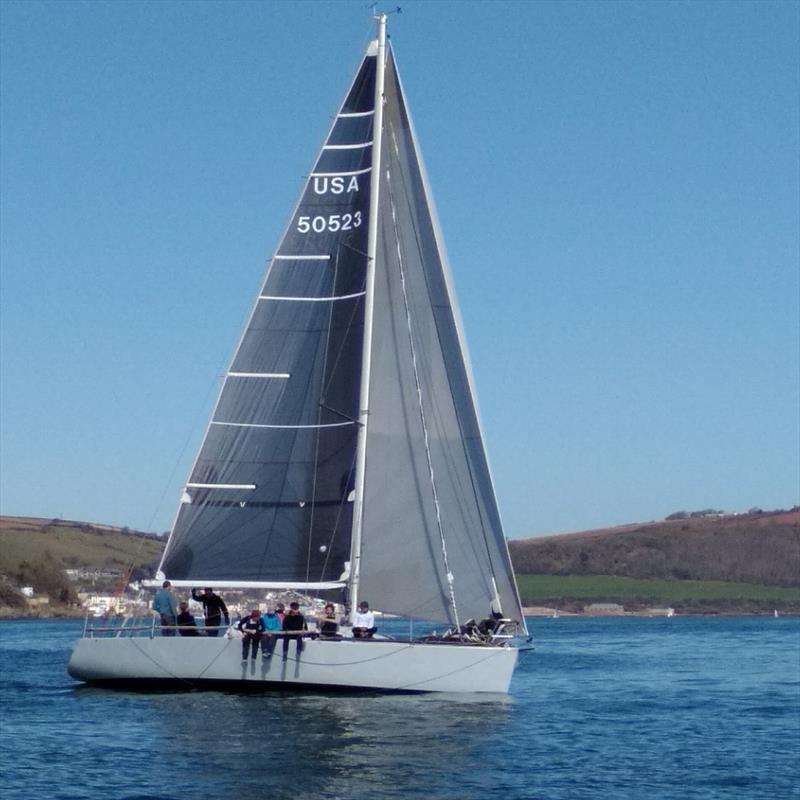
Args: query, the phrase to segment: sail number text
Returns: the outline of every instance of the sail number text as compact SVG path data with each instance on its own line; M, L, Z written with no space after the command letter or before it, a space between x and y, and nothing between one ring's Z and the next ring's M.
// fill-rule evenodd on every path
M311 231L315 233L346 231L359 227L362 223L362 215L360 210L353 213L335 214L327 216L302 216L298 217L296 229L299 233L307 233Z

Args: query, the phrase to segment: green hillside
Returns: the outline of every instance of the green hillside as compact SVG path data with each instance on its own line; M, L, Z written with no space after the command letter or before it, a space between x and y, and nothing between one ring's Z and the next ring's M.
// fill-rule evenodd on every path
M128 577L135 578L153 575L164 541L155 535L127 531L123 529L73 522L13 517L0 517L0 605L20 607L25 605L18 593L19 586L32 585L37 593L49 595L55 603L67 604L74 603L76 588L90 584L100 589L118 585ZM76 580L69 580L64 570L78 570L82 575Z
M509 541L509 548L517 574L553 575L612 575L624 577L673 581L717 581L787 587L800 587L800 510L728 515L715 513L587 532Z
M800 611L800 587L781 587L742 583L715 581L640 579L613 576L537 575L518 575L518 585L524 606L542 606L579 611L591 602L619 603L628 611L652 607L671 607L683 613L735 612L770 612L774 609L785 611Z
M163 548L164 541L161 537L113 528L88 524L3 517L0 521L0 573L15 574L22 562L32 563L40 559L46 551L65 568L101 569L127 569L131 567L145 569L153 567Z
M762 612L774 609L800 611L800 510L793 511L737 515L704 515L581 533L509 541L509 546L524 605L540 605L578 611L593 601L619 603L629 610L666 605L685 612ZM0 605L22 609L27 606L18 589L27 584L65 606L75 602L76 590L115 588L129 579L153 576L165 541L160 536L87 523L0 516ZM64 570L76 570L69 579Z

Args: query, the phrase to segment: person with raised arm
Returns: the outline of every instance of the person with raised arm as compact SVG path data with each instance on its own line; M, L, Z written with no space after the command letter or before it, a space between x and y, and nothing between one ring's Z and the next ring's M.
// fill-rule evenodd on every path
M202 603L204 612L206 631L208 636L217 637L220 630L218 630L222 623L222 617L224 616L226 626L230 625L230 618L228 610L224 602L221 597L213 592L212 588L206 587L201 595L196 589L192 588L192 598L196 601Z

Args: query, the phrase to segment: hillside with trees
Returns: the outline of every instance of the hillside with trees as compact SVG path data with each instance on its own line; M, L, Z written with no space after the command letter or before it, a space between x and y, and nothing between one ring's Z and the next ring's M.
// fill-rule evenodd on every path
M509 541L509 547L524 604L581 612L596 602L621 604L629 611L662 605L673 607L681 612L707 613L730 612L745 613L800 612L800 507L787 511L728 514L710 509L699 512L675 512L667 520L578 533ZM0 516L0 615L77 613L77 593L115 592L126 586L129 581L153 577L165 539L160 536L89 523ZM30 586L37 596L47 596L47 607L35 612L20 590Z
M702 512L677 512L667 520L578 533L509 541L509 547L517 574L557 575L602 575L669 580L719 581L790 587L800 586L800 508L787 511L766 512L754 511L744 514L727 514L710 510Z
M0 607L24 610L30 605L21 592L22 587L31 587L36 596L47 596L50 610L56 612L76 606L77 592L82 590L101 591L113 590L129 581L152 576L163 545L163 539L156 535L137 532L128 529L55 519L51 520L20 517L0 517Z

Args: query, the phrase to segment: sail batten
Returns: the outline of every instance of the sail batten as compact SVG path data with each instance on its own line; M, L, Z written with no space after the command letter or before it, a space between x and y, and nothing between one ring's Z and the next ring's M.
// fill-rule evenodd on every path
M366 142L349 144L328 144L323 147L324 150L338 150L361 149L373 146L373 141L371 140Z
M357 297L361 297L365 294L363 291L340 296L320 297L299 297L277 296L269 296L263 295L259 296L259 300L281 301L300 302L331 302L350 299Z
M302 424L288 425L270 424L248 423L241 423L225 421L213 420L212 425L248 428L279 429L314 429L340 427L356 424L354 421L347 421L331 423L315 424Z
M347 177L365 174L371 172L372 166L365 168L356 170L346 171L320 172L312 172L309 177L315 178L322 177Z

